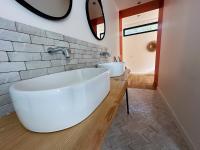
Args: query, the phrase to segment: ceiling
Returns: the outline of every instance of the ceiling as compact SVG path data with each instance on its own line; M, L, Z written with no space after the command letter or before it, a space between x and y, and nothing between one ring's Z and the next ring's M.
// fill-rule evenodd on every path
M127 28L131 27L145 24L155 22L159 21L158 20L159 9L157 9L150 11L146 12L136 15L131 16L124 18L123 19L123 28Z
M136 3L140 2L142 3L140 4L145 3L153 0L114 0L116 3L119 10L121 10L125 9L135 6L139 5Z

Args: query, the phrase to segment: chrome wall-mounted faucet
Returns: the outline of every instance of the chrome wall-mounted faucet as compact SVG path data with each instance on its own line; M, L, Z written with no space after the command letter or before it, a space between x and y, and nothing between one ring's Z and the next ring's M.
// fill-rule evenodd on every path
M116 57L114 55L113 61L114 59L114 62L118 62Z
M110 57L112 55L110 53L105 51L106 52L102 52L101 51L100 56L108 57L106 56Z
M116 56L114 56L114 59L113 57L114 62L121 62L121 59L118 55L118 60Z
M68 48L64 47L54 47L56 48L52 47L49 47L47 50L49 54L57 53L57 52L61 51L63 55L67 58L70 58L70 52Z

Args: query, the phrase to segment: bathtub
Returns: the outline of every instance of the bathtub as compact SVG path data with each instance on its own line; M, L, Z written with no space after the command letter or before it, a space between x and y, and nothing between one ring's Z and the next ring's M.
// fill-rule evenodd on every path
M125 63L123 62L112 62L108 63L98 64L98 67L101 68L105 68L109 70L110 72L110 77L117 77L123 75L125 71Z
M79 123L88 117L97 108L107 95L110 90L110 83L109 72L107 69L99 68L87 68L85 69L81 69L48 75L18 82L10 87L10 93L13 104L17 115L20 121L24 127L31 131L36 132L42 132L42 133L59 131L73 126Z

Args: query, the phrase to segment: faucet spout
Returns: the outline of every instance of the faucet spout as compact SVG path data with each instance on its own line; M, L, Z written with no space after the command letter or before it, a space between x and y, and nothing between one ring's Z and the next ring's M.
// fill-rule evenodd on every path
M109 52L105 51L103 52L102 53L101 51L100 56L107 57L107 56L110 57L111 55Z
M49 47L47 50L49 54L53 54L61 51L63 55L67 58L70 58L69 49L68 49L65 47L58 47L52 48L54 47Z

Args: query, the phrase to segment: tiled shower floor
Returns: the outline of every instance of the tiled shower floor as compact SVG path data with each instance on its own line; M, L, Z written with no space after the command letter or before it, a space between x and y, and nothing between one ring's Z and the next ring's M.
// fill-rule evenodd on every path
M188 150L187 146L174 122L172 117L157 91L150 90L134 89L129 89L130 113L128 116L126 113L126 104L124 99L118 111L118 113L112 124L112 125L107 134L101 150Z

